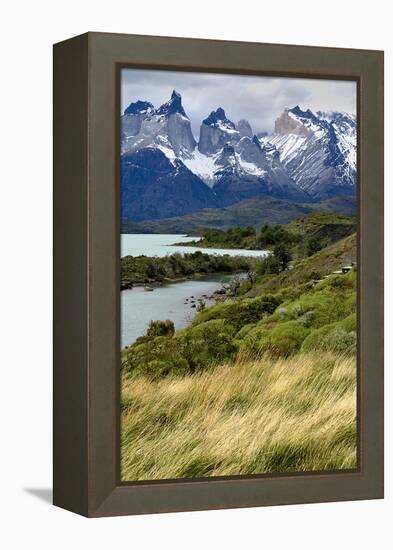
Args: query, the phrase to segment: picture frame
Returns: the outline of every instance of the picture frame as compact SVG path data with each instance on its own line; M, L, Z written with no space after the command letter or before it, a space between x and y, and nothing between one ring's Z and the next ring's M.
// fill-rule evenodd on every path
M383 498L383 52L379 51L252 43L90 32L54 45L54 296L53 471L54 505L88 517L109 516ZM120 306L119 259L119 71L121 67L240 74L352 80L357 81L358 133L358 349L357 354L358 442L359 464L357 470L323 472L127 482L120 482L120 427L119 310Z

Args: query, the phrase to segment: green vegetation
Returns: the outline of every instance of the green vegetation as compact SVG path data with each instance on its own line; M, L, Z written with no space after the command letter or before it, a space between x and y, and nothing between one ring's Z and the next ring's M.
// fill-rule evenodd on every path
M264 224L258 232L253 226L231 228L226 230L214 229L206 229L202 231L202 240L189 242L186 246L196 246L209 248L248 249L261 250L280 247L296 257L308 257L337 241L356 232L356 220L343 215L317 212L295 220L287 226Z
M176 332L171 321L152 321L145 335L122 352L122 479L149 479L349 468L356 467L356 266L352 264L347 273L331 274L356 261L356 227L352 219L324 214L314 214L284 228L265 226L258 232L250 228L208 233L211 242L221 239L234 243L254 240L272 248L272 255L256 260L249 268L249 277L239 283L235 294L212 306L201 308L187 328ZM314 237L318 252L308 256L309 244Z
M243 256L231 257L227 255L223 256L205 254L197 250L196 252L182 255L178 253L159 258L154 257L140 256L136 257L128 256L121 258L120 266L121 276L121 290L131 288L135 284L141 284L170 282L196 275L225 272L230 273L248 271L253 264L251 259Z
M351 272L345 275L332 276L320 283L301 286L297 289L282 289L274 294L265 294L254 298L244 297L227 301L202 310L198 313L189 327L175 333L169 321L151 323L147 333L122 352L123 376L131 377L146 373L155 378L170 374L176 376L205 370L226 361L234 361L237 355L243 353L252 358L266 353L272 357L289 357L302 349L306 351L318 349L354 353L356 332L353 327L356 298L356 284L355 273Z
M344 238L321 250L312 256L304 258L298 258L292 262L291 269L282 272L275 276L266 277L260 277L249 290L249 295L254 296L260 295L267 292L275 292L281 289L299 289L303 285L319 280L344 266L355 264L357 259L356 250L356 234L353 234L348 237ZM264 264L266 260L259 260L255 266L256 272L260 271L264 272Z
M299 239L298 255L308 257L325 248L333 243L351 235L356 232L356 219L338 214L333 214L317 212L308 216L296 220L288 225L288 231L293 234L297 235Z
M290 246L299 241L298 235L288 232L282 225L270 226L266 223L261 229L259 233L252 226L231 228L225 231L214 229L207 229L202 232L202 239L198 241L193 241L183 244L186 246L197 246L209 248L260 250L271 248L278 245L283 245Z

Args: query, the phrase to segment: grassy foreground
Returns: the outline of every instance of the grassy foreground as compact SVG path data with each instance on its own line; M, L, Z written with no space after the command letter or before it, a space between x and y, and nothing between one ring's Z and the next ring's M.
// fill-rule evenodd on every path
M233 364L228 364L181 377L170 376L153 380L149 377L141 376L122 380L121 443L121 475L124 480L143 480L248 474L276 472L293 472L356 468L356 357L331 352L310 352L276 360L265 355L258 358L238 355Z

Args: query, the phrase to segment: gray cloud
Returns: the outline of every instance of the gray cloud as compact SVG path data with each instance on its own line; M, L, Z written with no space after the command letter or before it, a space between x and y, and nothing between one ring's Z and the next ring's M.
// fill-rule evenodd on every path
M198 138L201 121L213 110L219 107L224 109L228 118L235 122L244 117L251 123L254 133L261 131L272 131L275 119L280 115L284 108L298 105L303 109L345 111L351 113L356 113L356 83L348 81L251 76L238 75L131 69L123 69L121 79L121 107L122 113L129 103L139 99L149 101L157 107L168 100L174 88L182 95L184 108L191 121L194 135Z

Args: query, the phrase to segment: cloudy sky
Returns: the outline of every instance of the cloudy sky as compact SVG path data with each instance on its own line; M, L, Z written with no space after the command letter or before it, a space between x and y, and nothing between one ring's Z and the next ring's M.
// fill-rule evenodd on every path
M243 117L251 123L254 133L265 131L271 132L274 127L274 120L280 115L284 108L298 105L303 109L345 111L354 114L356 110L356 82L342 81L235 75L130 69L123 69L121 79L121 105L122 113L129 103L139 99L149 101L156 107L167 101L174 89L182 95L182 103L191 123L194 135L198 139L201 121L208 116L211 111L221 107L225 110L227 117L235 123Z

